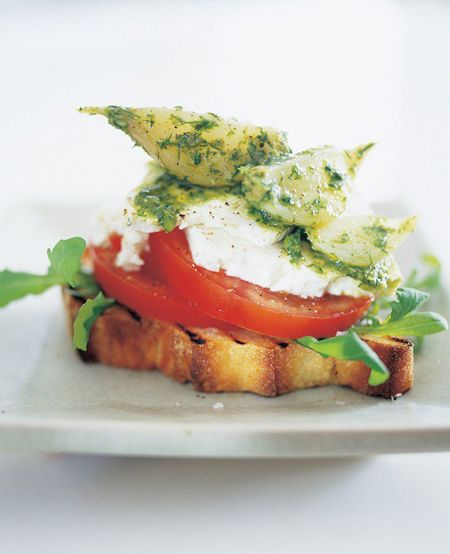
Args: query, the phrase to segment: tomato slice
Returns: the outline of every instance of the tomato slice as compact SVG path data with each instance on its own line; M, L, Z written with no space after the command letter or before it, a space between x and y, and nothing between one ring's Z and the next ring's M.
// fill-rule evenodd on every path
M117 253L120 249L120 237L113 235L110 239L110 247L106 248L91 246L90 251L96 279L101 286L105 294L114 298L143 317L158 319L195 327L214 327L224 329L230 329L229 325L201 312L178 296L169 285L161 279L156 270L157 266L152 259L151 253L145 252L143 257L145 262L144 268L139 271L128 272L114 266Z
M184 232L176 229L169 233L153 233L149 237L152 254L164 277L177 293L194 307L212 317L262 334L284 338L297 338L309 335L319 338L334 336L337 332L345 330L362 317L372 301L370 296L357 298L327 294L319 298L302 298L291 294L274 292L234 277L229 277L223 272L212 272L194 264Z

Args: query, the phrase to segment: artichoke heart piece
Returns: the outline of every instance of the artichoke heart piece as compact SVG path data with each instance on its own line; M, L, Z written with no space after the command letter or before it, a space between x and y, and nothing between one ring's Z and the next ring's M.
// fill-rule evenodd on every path
M365 267L375 264L392 254L415 228L416 220L415 216L403 219L380 217L369 215L351 216L336 219L322 226L307 230L307 234L313 249L325 255L331 259L358 266Z
M373 143L369 143L350 150L341 151L331 146L310 149L272 164L242 169L244 193L247 201L259 209L263 209L271 215L287 224L309 227L331 220L344 212L351 183L358 167Z
M371 294L378 296L387 296L393 294L402 281L402 276L399 268L393 256L387 256L377 263L364 267L346 263L340 260L334 260L319 252L312 249L309 241L302 241L301 247L302 259L302 263L310 269L320 274L338 277L348 277L358 282L360 288Z
M180 179L187 179L190 183L209 187L228 185L241 180L239 168L243 166L263 164L290 152L286 136L281 130L239 123L230 119L226 120L213 113L200 114L186 111L181 108L126 108L117 106L79 108L82 113L105 115L110 124L126 133L153 158L159 160L165 169Z

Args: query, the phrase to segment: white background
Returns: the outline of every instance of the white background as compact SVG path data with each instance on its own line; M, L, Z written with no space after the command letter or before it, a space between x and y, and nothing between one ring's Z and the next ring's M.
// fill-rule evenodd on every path
M449 231L449 101L450 8L448 2L367 1L229 2L114 2L81 0L76 2L0 2L0 100L2 105L0 144L0 201L12 222L17 221L15 238L0 236L0 264L39 269L52 221L41 223L46 229L23 227L25 205L59 206L62 220L68 209L86 213L95 206L121 197L140 180L146 155L100 119L79 115L74 108L85 104L182 105L190 109L212 111L282 128L289 133L294 150L331 142L345 147L374 139L378 144L361 173L359 184L374 201L404 201L405 213L417 211L430 240ZM198 552L350 552L449 552L448 512L450 498L449 455L397 456L350 461L266 462L135 460L92 457L9 454L0 456L0 548L2 552ZM436 253L449 259L447 249ZM75 231L84 234L84 222Z

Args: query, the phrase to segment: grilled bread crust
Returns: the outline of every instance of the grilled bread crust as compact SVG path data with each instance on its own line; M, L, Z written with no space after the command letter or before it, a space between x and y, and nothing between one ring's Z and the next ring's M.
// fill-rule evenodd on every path
M196 390L209 393L246 391L269 397L299 389L336 384L346 386L366 395L394 398L408 391L413 383L413 347L407 340L390 337L367 337L363 339L378 355L390 371L390 379L380 386L369 386L368 381L370 369L361 361L346 361L330 358L326 358L296 343L278 340L241 329L232 332L192 327L188 328L172 323L142 318L122 305L115 305L104 312L96 321L91 330L87 352L78 351L84 362L95 362L137 370L148 370L157 369L177 382L191 382ZM82 302L63 289L63 296L70 331Z

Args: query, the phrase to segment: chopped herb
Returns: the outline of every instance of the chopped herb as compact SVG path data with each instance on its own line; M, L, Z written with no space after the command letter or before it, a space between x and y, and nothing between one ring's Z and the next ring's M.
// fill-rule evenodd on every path
M268 133L261 128L259 133L256 137L260 144L260 147L263 148L265 144L268 144L269 146L273 146L272 145L268 137Z
M294 231L285 236L282 245L282 250L289 256L290 260L294 265L299 263L302 259L302 244L303 232L301 228L296 228Z
M313 216L317 216L320 212L325 206L324 202L320 196L315 197L312 201L303 204L303 208Z
M230 160L235 161L239 161L241 158L242 154L239 148L236 148L232 150L230 154Z
M286 228L286 225L274 217L269 214L266 210L257 208L253 206L248 206L248 214L259 223L270 227L277 228Z
M291 168L291 171L288 177L289 180L296 179L300 179L302 178L302 174L297 164L293 164Z
M251 138L248 143L247 149L247 153L250 161L250 164L254 165L258 165L262 164L267 161L267 157L263 149L261 149L258 139Z
M346 157L346 164L350 175L354 176L358 167L368 151L376 144L374 143L367 143L369 144L362 145L356 148L349 150L345 150L344 153Z
M171 138L171 136L168 137L160 141L156 141L157 145L162 149L164 149L173 144Z
M109 123L113 126L121 130L126 132L128 128L129 122L131 119L136 118L131 108L125 108L118 106L110 106L105 109L105 114L107 117Z
M155 116L153 112L148 112L150 113L147 113L145 120L151 128L152 127L153 127L156 121Z
M280 203L287 205L293 205L294 203L294 202L293 198L289 195L285 193L281 195L280 195L279 199Z
M341 234L339 238L336 242L340 244L345 244L349 242L350 238L350 236L348 232L345 232Z
M198 120L190 123L194 128L195 130L200 132L211 129L218 126L218 122L204 117L202 117Z
M191 149L201 147L207 147L208 143L205 139L201 137L199 133L193 132L186 132L176 136L174 143L178 149L182 150L183 149Z
M211 147L223 153L222 149L224 144L222 139L218 139L214 140L209 143Z
M324 167L324 169L328 175L329 179L328 182L328 186L331 188L337 189L341 189L344 183L344 176L338 171L329 165L327 163Z
M357 149L357 157L359 158L363 158L365 153L372 148L375 144L375 143L371 142L373 143L369 143Z
M186 123L184 119L179 115L174 113L172 113L169 118L170 121L175 125L181 125Z
M394 231L385 227L381 225L372 225L364 228L364 230L368 232L373 238L373 244L378 248L387 254L386 248L388 241L390 232Z

